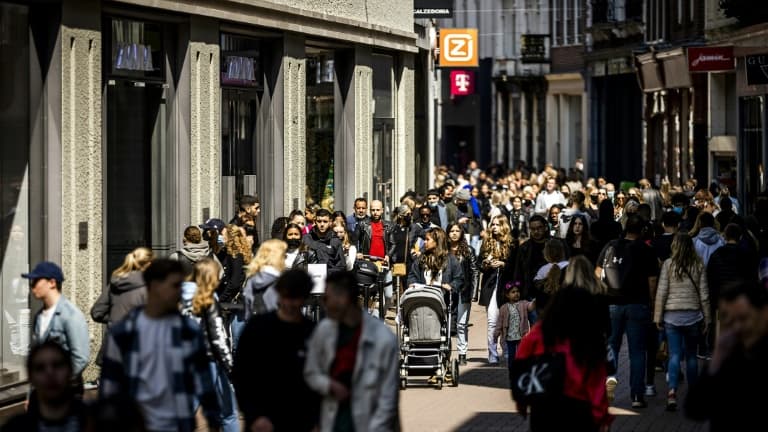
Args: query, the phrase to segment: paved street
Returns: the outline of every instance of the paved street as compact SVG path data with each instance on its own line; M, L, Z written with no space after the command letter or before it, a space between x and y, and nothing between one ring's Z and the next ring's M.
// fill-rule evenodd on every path
M471 316L469 363L460 374L460 384L458 388L445 387L441 390L410 387L401 393L401 412L404 430L424 432L433 431L527 431L527 423L516 412L507 385L507 372L505 367L489 367L485 365L486 350L485 345L486 322L484 308L474 305ZM616 392L616 401L611 411L616 417L612 431L705 431L706 426L686 420L680 411L672 413L665 411L665 392L664 373L657 373L657 388L660 396L648 398L649 408L642 410L632 410L629 397L628 358L624 349L620 357L619 387ZM683 385L681 397L686 393Z

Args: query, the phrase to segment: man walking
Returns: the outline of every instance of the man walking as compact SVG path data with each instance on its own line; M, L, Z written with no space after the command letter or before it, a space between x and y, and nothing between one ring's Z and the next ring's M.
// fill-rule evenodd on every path
M371 221L368 215L368 207L367 198L360 197L355 200L354 205L354 213L348 216L347 217L347 229L350 234L354 234L358 223Z
M326 209L322 208L316 211L314 225L308 234L302 238L302 242L315 252L319 263L327 265L328 270L328 274L345 270L345 262L342 243L331 228L331 213Z
M20 276L29 280L31 293L37 299L43 301L43 307L35 316L32 323L32 345L40 344L46 341L53 341L58 343L66 350L70 352L73 369L72 385L76 394L82 396L84 390L83 386L82 373L89 361L90 350L88 328L84 314L61 293L64 277L61 268L55 263L46 261L38 263L32 271Z
M381 201L375 200L371 202L371 216L370 221L357 223L357 230L356 234L357 240L358 259L363 259L363 255L367 255L381 258L386 262L390 261L387 252L390 248L390 234L393 230L393 226L390 222L382 220L383 210L383 205Z
M304 374L308 386L323 396L320 424L320 431L353 430L357 432L380 431L394 431L399 429L399 388L398 383L399 349L395 335L380 321L363 311L357 304L358 290L354 273L342 272L329 276L326 282L326 298L327 318L320 322L310 340Z
M124 320L110 328L107 336L101 375L100 397L104 398L125 393L140 405L145 416L147 430L155 432L190 432L195 430L195 410L199 403L203 407L209 426L217 429L219 425L219 409L203 338L198 325L189 318L181 316L178 307L184 270L180 262L166 259L153 261L143 274L147 287L147 303L145 307L133 310Z

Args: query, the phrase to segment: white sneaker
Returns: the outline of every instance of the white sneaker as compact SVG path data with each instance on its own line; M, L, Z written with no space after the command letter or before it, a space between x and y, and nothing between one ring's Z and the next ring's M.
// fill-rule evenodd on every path
M657 391L656 390L655 385L646 385L645 390L645 396L648 397L653 397L657 395Z
M618 380L615 377L611 376L606 379L606 387L607 395L609 403L612 403L615 397L615 390L618 384Z

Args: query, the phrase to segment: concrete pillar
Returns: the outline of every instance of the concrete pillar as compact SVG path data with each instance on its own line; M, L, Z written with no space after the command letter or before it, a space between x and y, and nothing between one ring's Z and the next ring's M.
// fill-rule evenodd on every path
M559 151L555 158L551 158L552 162L561 167L569 167L571 163L571 141L570 124L571 122L570 115L569 96L562 94L558 95L559 101L559 124L557 125L559 132Z
M395 146L394 150L395 162L393 173L393 195L395 204L399 204L399 198L410 188L414 188L415 180L414 121L414 54L402 54L400 58L399 70L395 75L396 88L395 135Z
M282 177L274 177L283 179L283 214L288 215L294 208L303 210L305 203L306 181L306 63L304 39L301 35L285 34L284 39L284 48L280 74L274 95L274 102L276 107L282 107L282 112L274 114L282 117L282 124L276 122L275 127L282 127Z
M60 31L61 92L61 265L66 279L63 285L63 293L81 310L87 312L101 293L104 279L103 270L103 208L102 189L103 180L102 167L102 50L100 1L96 0L69 0L62 3L62 23ZM100 343L101 326L89 320L89 331L91 338L91 359L94 359ZM87 380L96 378L95 370L90 366L84 375Z
M221 147L221 118L220 55L218 21L207 17L190 16L190 40L187 52L190 76L190 173L191 213L192 221L203 220L204 212L212 217L219 216L226 221L231 215L220 215Z
M546 96L546 156L547 160L555 160L559 152L559 147L561 144L561 140L559 126L559 96L549 92Z

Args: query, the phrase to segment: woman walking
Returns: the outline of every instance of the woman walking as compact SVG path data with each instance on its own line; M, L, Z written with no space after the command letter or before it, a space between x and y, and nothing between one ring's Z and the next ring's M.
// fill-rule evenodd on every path
M446 296L460 292L464 283L464 275L461 266L455 257L449 254L446 232L439 228L435 228L426 233L423 253L411 266L407 279L408 287L418 284L439 286L445 291Z
M685 359L689 385L693 384L698 376L697 345L702 328L705 334L711 322L706 271L702 261L697 254L690 236L683 233L677 233L672 243L672 256L663 263L659 281L654 312L654 321L660 330L666 330L669 350L668 367L668 387L667 410L677 409L677 392L681 359Z
M214 380L214 385L220 409L221 430L225 432L234 432L239 431L239 421L234 392L229 379L232 373L233 361L230 340L215 291L219 284L219 265L211 259L207 258L196 263L194 267L193 279L197 286L192 308L193 315L199 320L207 350L210 363L211 375Z
M247 279L244 291L245 302L245 322L249 320L251 316L270 312L277 309L277 293L274 287L278 278L285 269L285 258L287 246L282 240L270 239L261 244L254 258L248 266L246 270Z
M514 271L515 253L516 249L514 244L510 226L507 218L503 216L497 216L492 219L481 248L482 262L481 266L482 274L482 286L479 300L479 304L486 307L487 321L488 362L493 365L498 364L499 358L496 338L494 337L496 324L500 307L506 302L503 291L505 283L512 280Z
M350 241L350 235L345 221L336 219L333 223L333 230L334 232L340 240L342 244L346 270L351 271L353 270L356 259L357 251L356 247Z
M226 226L225 231L226 256L222 262L224 273L217 291L221 303L232 303L238 305L232 308L231 323L231 331L234 346L236 346L245 323L244 308L240 306L243 302L242 291L245 279L245 266L249 264L252 258L252 248L247 239L243 228L231 224Z
M448 233L450 254L456 258L461 266L464 277L464 282L457 299L458 305L456 318L457 344L457 348L461 365L466 365L466 358L468 347L468 332L469 314L471 307L471 300L478 285L479 271L477 262L477 258L466 241L462 227L457 224L451 224L448 228Z
M287 245L287 249L285 259L285 269L300 269L306 271L308 264L314 264L318 263L318 259L316 253L312 250L308 248L307 244L302 242L302 227L294 223L289 223L283 234L282 239Z

